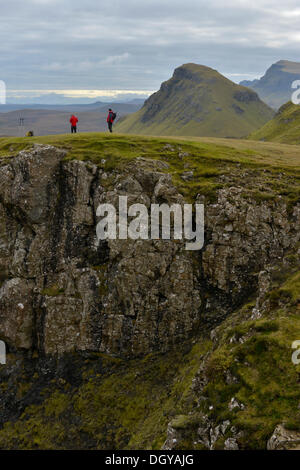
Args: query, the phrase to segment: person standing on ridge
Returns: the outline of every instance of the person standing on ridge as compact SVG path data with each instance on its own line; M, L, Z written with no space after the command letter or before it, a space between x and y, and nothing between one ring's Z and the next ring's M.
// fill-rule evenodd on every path
M116 113L113 112L112 109L109 109L109 112L107 118L108 127L110 132L112 132L112 126L114 121L116 117Z
M70 119L71 127L71 133L75 133L77 132L77 128L78 118L74 115L72 115Z

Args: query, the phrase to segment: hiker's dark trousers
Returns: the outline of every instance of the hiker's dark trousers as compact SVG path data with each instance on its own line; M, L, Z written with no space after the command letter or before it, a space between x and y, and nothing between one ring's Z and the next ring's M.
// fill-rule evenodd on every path
M112 125L113 123L112 122L108 122L108 127L110 132L112 132Z
M76 133L77 131L77 126L71 126L71 133Z

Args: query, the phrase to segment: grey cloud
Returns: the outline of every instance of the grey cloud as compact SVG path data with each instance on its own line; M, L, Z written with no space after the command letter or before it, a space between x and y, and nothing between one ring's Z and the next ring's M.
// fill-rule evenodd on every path
M108 1L86 0L34 0L20 1L13 0L1 6L0 29L0 55L1 59L0 78L6 81L8 88L15 89L93 89L116 89L149 90L157 89L162 81L169 78L174 68L180 64L193 61L213 67L237 80L248 74L250 78L262 74L271 63L280 59L299 60L300 36L298 32L300 13L298 0L277 1L255 0L251 2L242 0L204 0L144 0L112 0Z

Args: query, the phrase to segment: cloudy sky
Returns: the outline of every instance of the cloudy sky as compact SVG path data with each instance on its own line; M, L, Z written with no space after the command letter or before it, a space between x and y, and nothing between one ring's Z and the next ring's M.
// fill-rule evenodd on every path
M1 3L0 28L0 79L5 81L10 96L29 96L55 90L79 97L119 93L130 91L143 93L157 90L162 82L171 76L174 68L184 63L195 62L215 68L234 81L261 76L272 63L282 59L300 61L300 9L299 0L251 0L66 0L11 0Z

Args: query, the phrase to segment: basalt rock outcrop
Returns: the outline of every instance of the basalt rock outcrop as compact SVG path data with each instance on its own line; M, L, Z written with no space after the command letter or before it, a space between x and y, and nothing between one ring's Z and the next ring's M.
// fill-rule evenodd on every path
M179 449L207 449L290 448L298 446L300 428L298 370L291 360L291 342L300 338L299 309L300 203L275 193L276 184L291 186L296 183L290 174L263 171L225 162L213 197L199 193L194 200L205 205L205 244L201 251L186 251L185 240L96 240L97 210L100 203L110 203L118 207L118 196L127 196L128 204L143 203L148 209L152 203L182 204L186 201L178 188L169 159L154 160L140 157L112 167L101 157L101 164L70 159L65 151L49 146L36 145L33 149L3 159L0 168L0 339L6 343L8 363L0 368L0 448L33 449L124 449L148 448ZM193 185L196 176L193 171L190 179L180 178L184 185ZM175 154L177 148L175 144L164 146L163 151ZM275 192L264 192L267 179ZM178 150L178 159L184 159L189 155Z
M99 204L105 202L117 205L118 196L127 195L129 204L139 202L149 207L151 203L184 203L183 198L174 185L166 163L139 158L121 170L106 171L91 163L66 159L63 151L50 146L37 146L31 151L23 151L0 167L0 338L6 342L10 351L36 351L41 354L52 355L74 352L101 352L123 356L141 356L153 351L164 352L206 328L216 325L257 289L258 279L257 273L270 263L278 260L300 240L300 204L289 209L281 197L266 201L257 201L245 196L243 187L231 187L218 190L216 202L205 204L205 247L199 252L186 252L184 242L171 240L109 240L96 243L96 211ZM200 194L196 201L206 202Z

